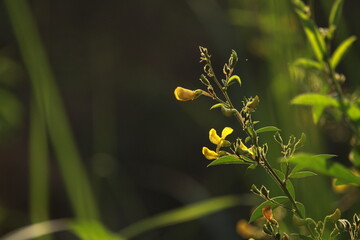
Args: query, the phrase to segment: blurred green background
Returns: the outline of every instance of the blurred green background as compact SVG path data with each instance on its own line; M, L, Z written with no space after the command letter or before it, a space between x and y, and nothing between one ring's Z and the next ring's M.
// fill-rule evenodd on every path
M178 86L194 89L202 87L198 79L202 71L198 49L199 45L207 47L212 55L215 68L220 75L232 48L237 51L240 59L235 71L243 80L242 88L234 87L231 92L234 103L240 106L244 96L259 95L261 102L255 115L261 126L274 125L282 129L283 135L306 133L309 139L304 151L335 154L346 162L349 149L347 145L348 135L337 126L314 127L309 110L288 105L289 100L297 94L309 90L314 75L299 71L289 72L289 66L298 57L311 56L311 52L288 1L266 0L230 0L226 1L204 0L170 1L69 1L27 0L47 56L46 65L42 65L42 56L37 49L36 39L27 38L26 32L34 34L27 26L28 20L26 15L21 14L21 6L4 1L0 3L0 235L33 222L35 217L30 212L36 198L31 186L37 175L40 182L49 182L49 219L72 218L75 214L68 196L69 186L74 185L82 186L82 174L87 174L101 221L111 230L116 231L145 217L213 197L231 194L242 194L245 200L252 183L262 184L270 182L262 171L248 172L242 166L226 166L206 168L208 163L201 153L202 146L210 146L207 133L211 127L219 131L226 126L234 127L236 134L242 134L234 119L226 118L215 110L209 111L212 102L204 98L191 102L179 103L173 96L173 90ZM242 239L235 231L236 221L249 217L251 203L245 201L238 206L201 219L145 233L134 239ZM335 200L342 197L332 193L330 179L316 178L299 183L299 199L313 207L309 214L316 218L333 209ZM345 1L343 18L336 38L337 44L348 35L360 36L360 24L357 17L360 1ZM357 42L338 69L347 76L345 91L352 91L359 86L360 46ZM332 0L313 1L316 21L324 27ZM72 144L63 125L62 110L54 109L63 105L53 98L59 92L76 144ZM281 149L269 142L274 165ZM72 147L78 148L80 166L71 160ZM40 154L44 163L29 163ZM56 85L46 84L47 78L54 79ZM72 235L60 235L58 239L71 239ZM46 201L37 208L47 208ZM48 63L52 73L46 73ZM42 103L46 112L41 115ZM268 142L273 137L268 133ZM72 199L77 199L75 190ZM80 175L73 169L79 169Z

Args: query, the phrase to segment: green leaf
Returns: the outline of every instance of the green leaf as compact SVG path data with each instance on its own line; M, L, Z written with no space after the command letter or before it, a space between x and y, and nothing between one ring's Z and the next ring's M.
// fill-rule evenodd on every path
M301 202L296 201L295 203L301 214L305 219L306 214L305 207Z
M82 239L87 240L100 240L98 239L105 240L124 240L126 239L117 235L116 235L107 229L100 222L92 220L85 220L81 221L77 221L72 224L72 229L74 233Z
M332 214L326 216L324 221L326 225L327 220L329 220L333 222L335 222L340 219L341 215L341 213L340 209L337 208Z
M329 96L320 94L312 93L306 93L297 96L291 100L291 104L312 106L312 115L314 123L318 123L323 112L326 107L334 106L335 107L339 107L339 104L337 100Z
M323 69L322 64L318 62L311 59L303 58L299 58L292 64L297 67L312 68L319 70L321 70Z
M240 159L239 159L235 157L227 155L219 158L213 161L209 164L208 163L207 167L212 166L218 165L233 164L249 164Z
M360 185L360 177L355 176L351 171L342 165L333 161L329 160L331 158L335 155L329 155L325 154L321 155L314 155L303 153L292 156L294 157L289 158L289 162L295 163L299 166L303 168L307 168L319 173L332 177L336 178L343 184L353 183L359 185Z
M277 205L280 204L282 204L289 200L288 199L286 196L280 196L272 198L272 201L268 200L259 205L253 212L250 218L249 223L250 223L256 220L257 219L262 217L262 208L266 206L267 205L271 205L272 209L273 209L279 206ZM278 204L273 203L275 202L278 203Z
M341 16L343 3L345 1L341 0L335 0L332 6L331 11L329 17L329 26L335 26L337 25L339 20Z
M148 218L143 219L131 225L126 227L120 231L120 235L129 238L133 238L145 232L150 230L194 220L216 212L232 207L243 204L241 197L233 195L218 197L196 203L183 207L158 214Z
M275 131L281 131L280 129L274 126L265 126L267 127L263 127L259 129L258 129L255 131L257 134L265 132L273 131L277 132Z
M286 182L286 187L290 194L293 199L295 199L295 189L291 181L288 179Z
M354 36L352 36L348 38L341 43L334 52L330 60L330 65L334 70L342 59L345 54L349 49L355 41L357 38Z
M285 173L279 170L274 168L273 170L274 170L282 182L285 178Z
M281 161L283 162L280 162L281 171L282 173L286 173L288 166L287 162Z
M324 107L331 106L338 107L339 105L338 101L335 99L329 96L320 94L312 93L306 93L297 96L291 100L291 104L299 105L316 106L320 106Z
M316 176L317 174L313 172L309 171L298 171L300 172L296 172L289 175L291 176L288 177L293 178L304 178L312 176Z
M353 121L358 121L360 118L360 108L355 104L350 104L347 109L347 114L349 118Z
M237 81L241 87L241 80L239 76L238 75L235 75L231 76L228 80L227 85L229 86L235 81Z
M325 108L325 106L321 105L314 105L316 106L312 106L312 115L313 121L316 125L318 123L323 112Z
M209 109L211 110L215 108L217 108L222 107L220 108L224 107L224 104L220 103L214 105Z
M302 26L309 42L312 48L313 52L316 57L318 61L322 62L324 58L324 55L326 51L326 44L317 27L310 17L305 13L304 12L299 10L295 10L300 20Z

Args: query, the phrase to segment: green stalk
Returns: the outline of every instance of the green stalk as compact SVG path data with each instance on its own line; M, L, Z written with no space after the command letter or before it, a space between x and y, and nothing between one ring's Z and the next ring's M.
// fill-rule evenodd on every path
M94 219L98 218L98 212L96 206L95 201L85 169L82 163L65 112L61 98L42 43L37 28L27 1L23 0L4 0L4 4L6 8L15 33L24 62L29 73L34 97L36 106L39 110L40 116L46 124L49 133L49 137L53 145L59 163L60 169L70 201L76 217L81 218Z
M266 158L260 156L258 149L259 149L258 141L252 137L246 129L244 129L250 138L251 137L253 143L256 147L258 155L257 160L256 160L274 180L279 186L282 191L288 198L292 205L295 212L300 218L304 218L304 217L297 206L295 201L286 187L285 183L284 183L272 168ZM235 115L236 118L242 127L244 128L245 126L244 120L240 113L234 106L226 90L226 88L223 88L215 75L210 59L207 59L208 63L213 73L213 79L214 81L220 89L224 96L231 109L236 110ZM312 237L315 237L312 232L308 225L306 225L307 228Z
M43 118L41 118L39 112L32 100L31 109L29 147L30 173L30 216L32 223L35 223L44 221L49 220L49 191L48 151L48 147L47 140L45 123ZM51 239L50 236L38 238L38 239L45 240Z

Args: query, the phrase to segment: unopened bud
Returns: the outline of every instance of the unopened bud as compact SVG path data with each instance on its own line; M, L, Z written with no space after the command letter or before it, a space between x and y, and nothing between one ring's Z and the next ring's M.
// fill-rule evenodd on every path
M196 90L191 90L180 87L178 87L174 90L174 94L177 100L182 101L186 101L193 100L197 98L202 95L208 95L208 93L200 89Z

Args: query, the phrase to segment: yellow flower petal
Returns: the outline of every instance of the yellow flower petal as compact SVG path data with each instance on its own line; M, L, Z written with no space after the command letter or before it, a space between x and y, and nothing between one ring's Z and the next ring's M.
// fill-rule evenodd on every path
M206 147L203 147L202 150L202 154L209 160L217 159L220 155L214 151L211 150Z
M224 139L233 132L233 129L229 127L225 127L222 132L221 137L223 139Z
M221 141L222 140L217 134L216 130L212 128L209 132L209 139L213 144L218 145Z
M182 101L187 101L195 99L198 95L195 91L187 89L181 87L177 87L174 91L174 94L177 100Z
M243 151L247 151L248 153L249 149L249 148L245 146L241 140L240 141L240 147Z

